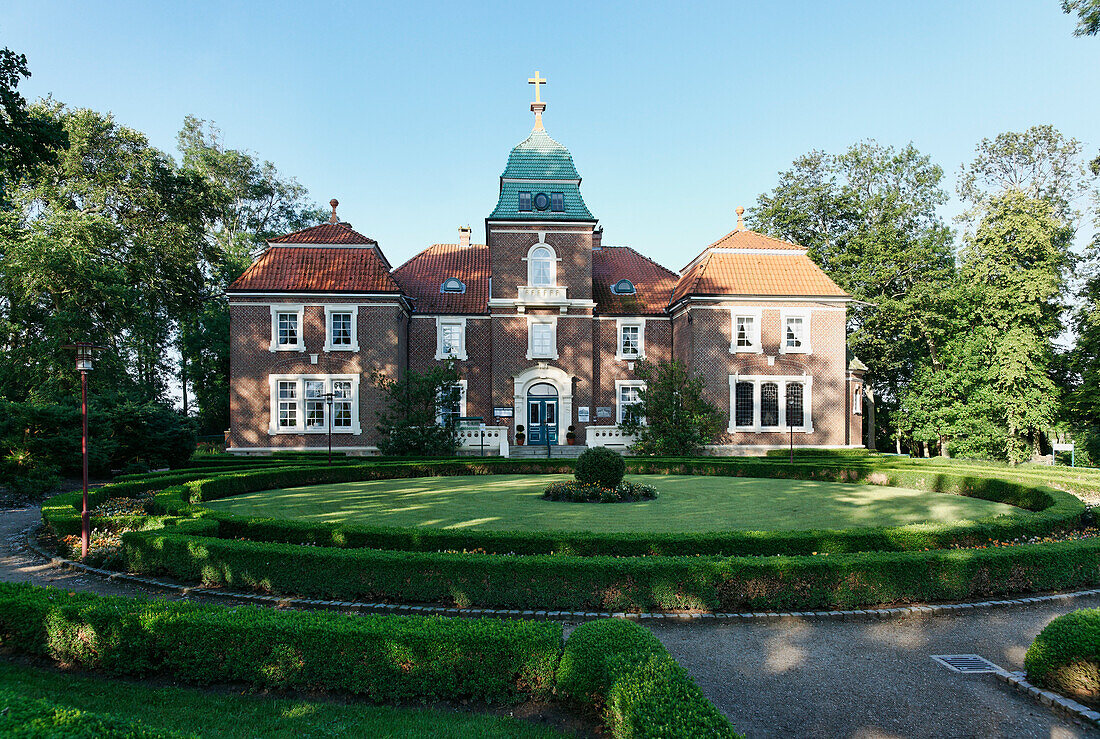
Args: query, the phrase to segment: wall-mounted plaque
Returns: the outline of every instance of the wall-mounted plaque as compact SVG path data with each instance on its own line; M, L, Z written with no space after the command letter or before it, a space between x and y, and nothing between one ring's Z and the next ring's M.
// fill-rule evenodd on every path
M494 407L494 416L497 417L506 418L513 417L513 407Z
M612 418L614 409L611 407L597 407L596 412L597 418Z
M590 422L590 408L587 406L578 406L577 411L578 415L577 419L579 423L586 423Z

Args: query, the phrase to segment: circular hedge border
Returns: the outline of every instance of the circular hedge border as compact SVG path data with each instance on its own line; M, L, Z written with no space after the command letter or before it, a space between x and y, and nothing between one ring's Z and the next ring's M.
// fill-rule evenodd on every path
M688 609L733 611L749 609L811 610L904 602L950 600L1085 586L1100 582L1100 539L982 549L947 549L1021 537L1043 536L1077 524L1085 508L1075 497L1049 488L928 470L880 469L870 465L781 464L765 461L635 460L628 462L631 473L707 474L874 483L968 495L1029 508L1033 516L1003 520L999 517L958 525L923 525L860 530L689 534L461 532L311 524L289 520L267 520L212 513L201 509L201 501L278 487L376 479L463 474L569 472L570 466L561 462L515 461L355 462L328 467L308 463L211 476L209 471L183 472L145 481L126 481L96 491L102 498L137 494L163 484L153 504L159 514L143 521L148 530L123 534L122 562L125 569L146 574L167 574L187 581L338 600L363 599L517 608L655 611ZM79 522L75 495L56 496L43 510L45 519L58 530Z

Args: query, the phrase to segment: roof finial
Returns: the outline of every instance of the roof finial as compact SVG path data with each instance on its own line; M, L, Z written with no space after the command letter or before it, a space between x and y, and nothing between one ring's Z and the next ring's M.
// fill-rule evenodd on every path
M529 84L535 85L536 95L536 100L531 103L531 109L535 114L535 123L534 130L543 130L542 113L546 108L546 104L541 101L540 90L540 86L547 82L546 78L541 78L537 69L534 77L528 79Z
M744 208L742 206L738 206L735 210L737 217L737 225L736 230L741 231L746 230L745 225L743 219Z
M339 201L334 198L329 201L329 203L332 209L332 213L328 222L332 224L339 224L339 219L336 212L337 206L339 205Z

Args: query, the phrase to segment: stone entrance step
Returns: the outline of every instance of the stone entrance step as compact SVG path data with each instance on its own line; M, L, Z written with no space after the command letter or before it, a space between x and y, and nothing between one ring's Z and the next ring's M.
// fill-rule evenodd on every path
M548 459L547 446L513 446L509 446L509 457L516 459ZM549 459L576 459L588 447L584 445L550 445Z

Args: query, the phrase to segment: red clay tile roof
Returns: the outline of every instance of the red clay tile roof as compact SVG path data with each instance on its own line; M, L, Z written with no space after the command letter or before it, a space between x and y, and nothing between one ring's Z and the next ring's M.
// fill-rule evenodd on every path
M686 267L670 300L673 304L690 295L716 296L721 295L770 296L850 297L807 257L805 248L750 231L741 230L732 232L710 246Z
M373 247L323 246L285 246L273 244L229 287L231 291L396 293L401 289L391 276L383 257Z
M606 246L592 252L593 300L597 303L596 312L603 315L661 314L668 305L670 296L677 283L678 275L628 247ZM622 279L629 279L634 285L637 292L633 295L618 295L612 292L611 286Z
M412 298L414 312L424 314L483 314L488 312L490 269L488 246L478 244L464 246L453 244L435 244L413 257L394 271L393 276L406 294ZM441 293L443 281L454 276L466 285L465 293Z
M318 225L270 239L268 243L323 244L352 244L377 245L376 241L353 230L349 225L342 223L323 223Z

